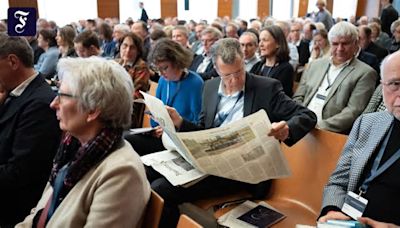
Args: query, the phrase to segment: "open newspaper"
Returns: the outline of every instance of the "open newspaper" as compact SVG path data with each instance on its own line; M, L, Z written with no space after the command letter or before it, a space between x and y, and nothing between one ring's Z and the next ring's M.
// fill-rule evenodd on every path
M290 173L287 162L280 148L279 142L275 138L267 136L271 128L271 124L265 111L261 110L238 121L236 121L221 127L198 131L177 133L166 109L160 100L148 94L142 93L144 97L144 101L152 114L152 118L160 124L164 131L162 139L165 147L169 150L142 156L143 163L152 167L167 178L174 186L179 185L185 185L189 183L200 179L207 175L213 175L253 184L259 183L266 180L287 177Z

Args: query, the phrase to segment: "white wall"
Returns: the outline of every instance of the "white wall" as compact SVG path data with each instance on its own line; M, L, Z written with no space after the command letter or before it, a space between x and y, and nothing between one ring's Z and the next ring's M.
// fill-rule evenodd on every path
M37 0L38 6L39 16L48 20L54 20L59 26L63 26L72 22L76 22L81 19L92 19L97 18L98 14L97 13L97 0L67 0L69 1L61 0Z
M333 3L333 10L332 15L335 20L337 17L346 18L350 18L350 16L352 16L356 15L357 5L358 1L356 0L334 0Z
M188 20L192 19L198 22L199 20L203 19L207 20L210 24L216 17L217 19L218 10L217 12L218 4L218 0L191 0L189 3L189 10L187 11L185 10L184 5L184 0L177 0L177 5L178 9L177 10L178 18L182 20Z
M258 4L257 0L239 0L239 13L238 17L241 19L247 20L248 21L250 19L255 18L259 15L257 15Z
M318 7L317 9L316 4L317 0L309 0L308 3L307 13L316 12L314 13L318 12Z
M123 0L119 0L120 15L120 19L121 23L125 21L126 19L130 17L135 21L139 19L141 15L141 11L138 5L139 5L139 0ZM152 19L161 17L161 7L160 0L140 0L144 3L144 7L150 19L151 18Z
M292 15L291 14L291 8L292 0L273 0L272 7L272 16L275 18L279 20L286 20L291 19Z
M8 0L0 0L0 19L6 19L8 17L7 12L9 7L9 3Z

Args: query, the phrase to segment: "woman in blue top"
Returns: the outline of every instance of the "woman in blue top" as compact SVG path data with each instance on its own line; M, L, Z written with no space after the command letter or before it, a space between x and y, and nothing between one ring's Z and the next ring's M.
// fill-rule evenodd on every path
M152 68L161 75L156 92L156 97L163 101L164 104L175 108L181 116L196 124L199 120L199 114L201 110L201 104L203 84L203 80L197 73L187 70L191 63L193 58L193 55L190 50L183 48L182 46L168 38L162 38L153 47L148 56L148 60L151 64ZM152 121L152 126L156 126L156 123Z

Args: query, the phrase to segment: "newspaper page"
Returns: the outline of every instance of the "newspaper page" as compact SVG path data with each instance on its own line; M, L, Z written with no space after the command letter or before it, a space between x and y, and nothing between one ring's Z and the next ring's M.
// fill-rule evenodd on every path
M177 137L175 127L162 101L155 97L141 91L141 93L144 97L144 102L148 108L151 113L153 119L162 127L164 132L162 136L162 140L164 145L166 149L170 150L174 150L181 154L182 157L193 166L197 167L195 163L193 163L194 159L190 154L182 143L182 141Z
M193 132L176 133L196 161L196 166L201 172L217 176L244 182L254 184L256 184L266 180L287 177L290 175L289 168L286 159L281 151L280 143L273 137L268 136L272 126L266 113L263 109L251 115L222 127Z
M180 154L174 151L166 150L165 151L157 152L142 156L141 159L144 164L148 166L152 166L155 170L165 176L170 183L175 186L180 185L184 185L190 182L194 181L198 179L207 176L202 173L185 160Z
M160 100L148 94L142 93L146 103L155 120L160 121L160 126L164 128L163 141L165 144L170 144L174 145L177 152L188 162L201 173L205 174L209 174L248 183L255 184L271 179L287 177L290 173L287 162L282 152L278 141L273 137L267 136L271 129L271 124L265 111L261 110L240 120L218 128L192 132L177 133L166 109ZM171 143L165 143L170 140Z

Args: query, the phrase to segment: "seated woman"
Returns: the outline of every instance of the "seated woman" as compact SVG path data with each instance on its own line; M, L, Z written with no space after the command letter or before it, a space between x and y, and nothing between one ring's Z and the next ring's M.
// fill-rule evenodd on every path
M49 79L53 77L56 72L56 68L58 60L59 52L58 48L57 47L57 42L55 38L56 36L55 32L49 29L43 29L39 31L38 40L38 46L42 48L45 52L40 55L38 62L34 66L35 70L41 73L47 79Z
M274 78L280 81L283 87L284 92L287 96L292 97L293 93L294 70L292 66L289 62L289 50L287 42L284 34L281 28L275 25L271 25L273 26L268 26L261 30L259 40L259 48L261 59L261 61L254 66L255 70L255 74Z
M316 59L325 57L329 57L331 53L330 52L330 46L328 38L328 34L326 30L324 29L320 29L322 30L316 30L316 31L313 36L313 41L314 45L313 45L309 61L310 62Z
M193 55L190 50L188 50L172 40L167 38L162 38L153 47L148 56L148 61L152 63L154 70L160 74L161 78L160 78L156 92L156 97L163 101L165 105L175 108L181 116L193 123L198 123L201 106L201 101L203 85L203 80L197 73L187 70L192 61ZM154 122L151 126L155 126Z
M60 123L60 128L65 131L59 150L55 157L53 167L49 181L40 200L35 209L18 227L112 227L117 225L121 227L139 227L147 203L150 196L150 188L146 178L144 169L139 157L132 148L122 137L123 128L129 127L131 119L133 86L130 77L122 67L113 61L104 60L98 57L91 57L86 59L78 58L67 58L60 60L58 67L61 84L57 96L50 105L55 110Z
M70 57L75 57L77 56L74 48L74 43L73 41L76 35L76 33L74 29L71 25L66 25L58 30L57 33L56 39L58 47L60 53L59 58Z
M116 61L126 69L131 77L133 83L135 87L135 92L133 96L134 99L143 98L139 91L147 92L150 87L150 72L148 67L146 63L142 58L143 52L143 43L140 37L133 33L126 33L120 40L120 54L121 58L116 60ZM132 121L131 128L138 128L142 127L145 105L140 103L133 103L134 109L132 116Z
M154 44L148 56L148 60L152 65L154 71L161 75L156 92L156 97L163 101L164 104L175 108L180 115L191 122L198 123L201 109L203 82L202 78L198 74L187 69L191 63L193 56L191 52L176 42L168 38L162 38ZM133 146L136 151L141 155L163 150L164 148L160 139L161 129L159 129L151 135L126 135L125 137ZM154 128L157 124L152 121L151 124Z

